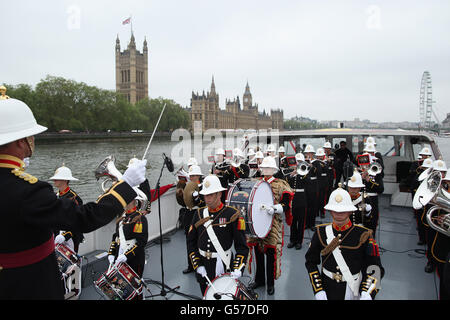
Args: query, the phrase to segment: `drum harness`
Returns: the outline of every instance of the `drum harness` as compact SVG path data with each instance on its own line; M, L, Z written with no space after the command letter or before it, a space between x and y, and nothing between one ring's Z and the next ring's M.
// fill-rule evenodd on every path
M221 263L222 261L225 265L227 270L230 270L231 248L225 251L222 247L211 225L212 223L211 218L203 224L213 245L216 250L216 253L212 253L203 251L204 250L199 249L200 254L205 257L214 258L220 257L220 261L217 258L216 267L216 275L220 275L223 271L223 267ZM203 211L203 218L206 219L210 218L209 213L207 206Z

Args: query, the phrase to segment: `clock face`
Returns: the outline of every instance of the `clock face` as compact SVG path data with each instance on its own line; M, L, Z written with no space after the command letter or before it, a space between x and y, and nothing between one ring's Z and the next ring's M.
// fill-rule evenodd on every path
M244 98L244 102L248 102L248 98Z

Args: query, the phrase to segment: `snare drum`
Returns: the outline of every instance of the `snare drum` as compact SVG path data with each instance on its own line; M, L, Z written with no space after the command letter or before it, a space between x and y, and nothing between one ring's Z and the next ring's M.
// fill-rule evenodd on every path
M257 298L255 294L251 293L243 283L237 279L233 278L230 273L226 273L222 275L217 277L211 281L212 287L210 283L205 291L203 299L206 300L256 300Z
M98 280L93 283L105 296L111 300L130 300L141 294L143 290L143 285L140 278L128 264L124 263L120 263L119 265L110 267L106 273L102 274Z
M65 273L68 269L70 267L73 265L81 266L81 257L78 256L72 249L67 246L63 244L57 244L55 247L55 251L57 259L58 266L61 273Z
M240 211L244 218L246 223L246 233L259 238L264 238L269 234L273 221L273 215L271 215L262 207L264 206L268 207L274 204L273 194L270 184L263 180L257 179L239 179L229 188L226 201L226 205L234 207Z

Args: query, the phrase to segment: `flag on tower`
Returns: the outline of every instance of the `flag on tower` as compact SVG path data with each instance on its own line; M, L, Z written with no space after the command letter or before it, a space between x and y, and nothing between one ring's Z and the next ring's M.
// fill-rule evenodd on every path
M122 22L123 25L128 24L131 22L131 17L128 18Z

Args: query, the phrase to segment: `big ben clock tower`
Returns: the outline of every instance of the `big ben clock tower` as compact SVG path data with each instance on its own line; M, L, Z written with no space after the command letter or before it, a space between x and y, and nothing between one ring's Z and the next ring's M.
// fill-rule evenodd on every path
M250 92L250 90L248 82L247 83L243 97L243 110L249 110L252 105L252 95Z

